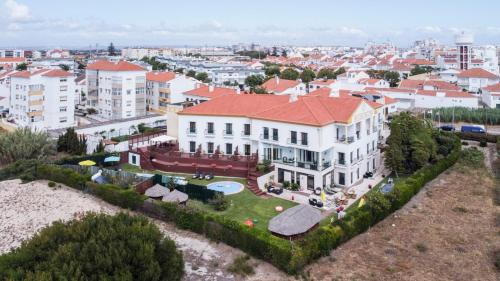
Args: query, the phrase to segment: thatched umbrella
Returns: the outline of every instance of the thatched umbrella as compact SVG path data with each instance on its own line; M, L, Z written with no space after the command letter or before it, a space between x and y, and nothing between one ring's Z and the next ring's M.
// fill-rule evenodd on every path
M145 195L151 198L159 198L164 197L164 196L169 194L170 192L167 188L159 184L155 184L155 185L149 188L145 191Z
M162 201L167 202L176 202L181 204L186 202L188 200L188 196L187 194L182 192L175 189L174 190L168 193L167 195L163 196L163 197Z

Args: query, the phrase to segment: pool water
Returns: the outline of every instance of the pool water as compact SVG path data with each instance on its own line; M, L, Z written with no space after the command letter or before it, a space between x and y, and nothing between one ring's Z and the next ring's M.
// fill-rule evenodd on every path
M230 181L220 181L222 182L218 182L207 184L207 188L211 190L223 192L225 194L223 195L228 195L235 194L241 192L244 188L244 187L241 183Z

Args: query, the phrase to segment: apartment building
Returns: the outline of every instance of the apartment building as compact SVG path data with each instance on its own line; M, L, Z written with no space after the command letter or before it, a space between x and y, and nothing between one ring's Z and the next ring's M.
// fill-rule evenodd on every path
M96 109L100 117L109 120L137 117L146 115L146 70L140 66L124 61L113 62L104 60L100 60L90 64L86 67L87 99L87 107Z
M200 82L193 78L171 72L148 72L146 75L147 84L146 85L146 102L149 110L158 111L167 111L167 105L173 103L178 103L184 101L183 94L185 92L195 89Z
M482 88L481 95L482 100L484 104L491 108L500 108L500 83L499 83L492 85Z
M266 90L267 92L272 93L276 95L287 95L291 94L298 95L305 95L307 92L307 86L300 81L296 80L292 80L282 79L276 76L276 77L269 80L262 84L262 88Z
M499 76L483 69L477 68L470 68L472 69L465 70L461 72L457 75L458 79L457 85L465 89L470 92L479 92L480 89L500 82Z
M75 83L72 74L61 70L39 70L35 72L23 71L14 73L10 77L10 110L9 114L17 126L30 128L36 130L60 129L70 127L75 125L74 116L74 103Z
M181 151L193 153L200 149L205 154L213 154L217 151L227 155L258 155L259 161L270 160L274 166L273 176L276 182L282 183L286 181L298 183L303 191L329 186L333 183L338 186L349 187L361 181L366 172L376 170L380 164L380 152L377 145L381 139L381 131L384 120L384 105L353 97L302 96L298 97L283 95L269 95L237 94L218 97L179 112L179 146Z

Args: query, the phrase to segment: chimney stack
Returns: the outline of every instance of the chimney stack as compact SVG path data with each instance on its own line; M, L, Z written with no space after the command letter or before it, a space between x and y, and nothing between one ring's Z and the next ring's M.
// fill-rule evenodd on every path
M289 102L294 102L298 100L298 96L295 94L290 94L289 97Z
M213 84L209 84L208 88L209 92L213 92L214 90L214 85Z

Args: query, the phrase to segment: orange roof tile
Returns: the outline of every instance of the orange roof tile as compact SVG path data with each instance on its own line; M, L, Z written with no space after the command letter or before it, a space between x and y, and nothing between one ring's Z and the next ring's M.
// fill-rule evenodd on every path
M458 91L442 91L422 90L418 90L417 93L418 95L433 96L437 96L437 93L445 93L445 97L450 98L477 98L477 97L473 95L466 92Z
M47 72L42 74L42 76L51 77L67 77L72 76L72 74L66 71L62 70L51 70Z
M491 92L500 92L500 83L496 83L498 84L491 85L483 88L483 90L485 90Z
M24 78L29 78L31 77L31 73L28 71L20 71L16 73L15 72L12 76L11 74L11 77Z
M148 81L161 82L167 82L173 79L175 79L176 75L176 73L172 72L147 72L146 74L146 78Z
M106 60L100 60L88 65L87 64L87 69L90 70L112 71L145 71L145 69L140 66L131 63L126 61L111 62Z
M257 112L269 109L288 102L289 101L289 97L285 95L281 96L266 94L236 94L234 95L224 95L185 109L178 113L182 115L199 115L222 116L227 116L246 117Z
M0 57L0 63L7 63L20 62L24 62L27 60L24 58L16 57L10 58Z
M262 86L266 91L271 92L279 93L284 91L290 88L297 86L300 82L292 80L281 79L276 77L268 80Z
M218 87L214 87L211 91L210 86L204 85L203 85L198 88L185 92L183 93L186 95L197 96L201 97L214 98L225 95L230 94L236 94L236 90L235 90L231 88Z
M494 79L498 78L498 76L492 73L480 68L474 68L470 69L460 72L457 76L461 78L470 78L468 77L477 78L483 78Z

